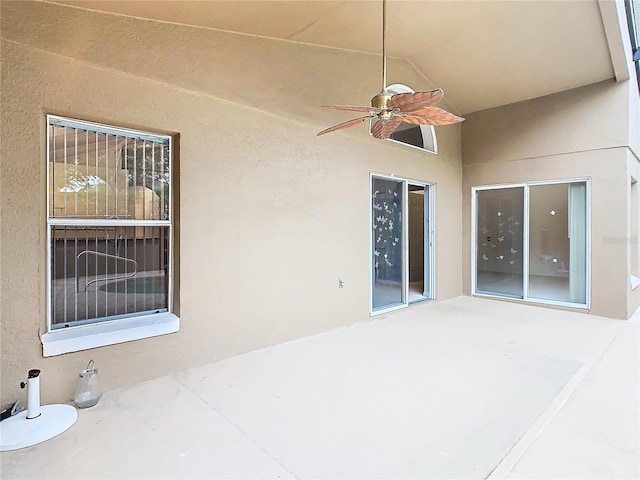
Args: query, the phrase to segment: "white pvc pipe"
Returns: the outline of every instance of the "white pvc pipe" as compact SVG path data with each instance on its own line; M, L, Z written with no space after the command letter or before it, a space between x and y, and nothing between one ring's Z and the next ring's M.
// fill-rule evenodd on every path
M40 410L40 393L39 370L30 370L28 379L27 380L27 392L28 396L27 401L27 419L33 419L39 417L41 413Z

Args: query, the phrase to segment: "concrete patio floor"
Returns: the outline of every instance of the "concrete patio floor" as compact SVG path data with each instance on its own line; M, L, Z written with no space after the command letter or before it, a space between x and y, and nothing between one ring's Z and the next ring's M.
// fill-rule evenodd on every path
M117 390L105 392L98 406L79 411L79 419L69 431L37 446L0 454L2 479L13 478L388 478L525 479L532 478L613 479L640 478L639 320L621 321L582 314L470 297L461 297L448 301L419 305L385 316Z

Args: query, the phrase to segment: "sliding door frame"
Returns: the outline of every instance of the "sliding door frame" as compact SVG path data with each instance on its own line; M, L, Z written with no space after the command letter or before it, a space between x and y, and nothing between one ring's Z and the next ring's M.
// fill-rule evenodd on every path
M503 298L514 301L584 309L589 310L591 297L591 191L590 178L586 177L501 184L484 185L472 187L471 198L471 234L470 238L471 248L471 294L475 296L498 299ZM573 183L585 183L586 189L586 247L586 274L585 285L586 302L582 304L529 297L529 250L530 202L529 187L533 186L563 184L570 184ZM477 293L477 193L481 191L506 189L508 188L523 188L523 247L523 295L522 299L486 293Z
M435 198L436 184L378 173L370 173L369 184L369 248L368 252L369 258L369 309L370 317L409 307L409 231L408 226L409 202L408 185L421 186L425 188L425 207L428 206L424 213L425 245L425 252L428 256L430 295L426 300L432 300L436 298L436 253L435 230L435 213L436 209ZM401 304L379 308L374 310L373 305L373 237L371 230L374 223L374 217L371 205L373 194L373 178L402 182L402 200L403 204L402 219L402 275L403 283Z
M429 290L429 294L424 296L428 300L435 300L436 296L436 260L435 251L436 247L435 234L435 221L436 211L435 207L436 191L436 185L432 184L410 181L410 185L416 185L423 186L425 190L424 229L425 253L428 253L424 257L424 263L425 269L428 265L428 273L425 271L423 278L424 283L423 288L423 296L426 292L426 281L428 275Z

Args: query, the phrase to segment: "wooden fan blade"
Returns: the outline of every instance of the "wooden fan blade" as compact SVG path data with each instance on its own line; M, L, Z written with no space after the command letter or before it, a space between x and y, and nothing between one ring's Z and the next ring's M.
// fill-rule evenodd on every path
M340 129L347 128L367 120L372 116L364 116L366 117L361 117L349 120L345 122L335 125L324 130L318 133L317 136L323 135L324 134L333 132Z
M365 106L361 106L339 105L324 105L321 107L339 110L348 111L364 112L376 114L381 113L381 109L377 107Z
M391 97L388 102L387 105L389 109L398 108L401 112L408 113L430 106L437 104L444 96L444 91L441 89L434 89L434 90L411 93L396 94Z
M374 137L378 139L388 139L400 124L402 122L402 118L398 116L392 116L389 120L385 121L380 120L373 124L371 132Z
M410 114L400 117L404 122L415 124L439 126L440 125L447 125L462 122L464 119L438 107L427 107L410 113Z

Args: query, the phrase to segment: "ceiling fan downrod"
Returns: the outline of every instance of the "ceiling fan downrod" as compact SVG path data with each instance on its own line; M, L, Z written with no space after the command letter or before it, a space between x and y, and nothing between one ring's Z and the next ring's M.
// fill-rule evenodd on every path
M386 4L387 0L383 0L382 25L382 91L371 99L371 106L378 108L383 109L383 116L386 112L387 108L387 103L392 95L387 92L386 87L387 58L386 47Z

